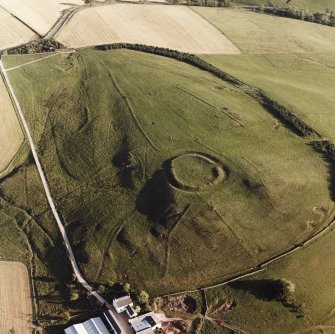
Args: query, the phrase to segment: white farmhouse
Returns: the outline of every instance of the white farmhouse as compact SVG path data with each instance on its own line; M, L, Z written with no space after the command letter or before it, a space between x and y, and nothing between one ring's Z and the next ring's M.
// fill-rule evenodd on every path
M117 313L121 313L125 311L127 312L129 318L133 318L137 316L137 314L134 309L133 306L133 302L130 296L128 295L127 295L120 298L114 299L113 302L113 306Z

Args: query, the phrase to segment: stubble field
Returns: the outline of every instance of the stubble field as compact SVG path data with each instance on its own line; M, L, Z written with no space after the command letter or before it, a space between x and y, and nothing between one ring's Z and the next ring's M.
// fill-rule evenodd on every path
M12 328L15 334L32 334L32 329L28 327L29 323L32 319L32 302L30 294L29 279L27 268L22 263L14 262L4 262L0 261L0 333L9 333Z
M1 103L0 110L0 122L1 126L0 137L0 173L7 167L21 146L24 140L24 136L13 105L5 85L1 76L0 79L0 99Z
M0 50L9 48L21 44L26 43L35 38L35 33L32 31L9 13L2 8L0 8Z
M237 54L239 51L230 40L225 37L222 33L187 7L177 6L129 4L114 4L112 5L89 8L76 13L55 38L59 41L69 47L82 47L100 44L117 43L121 42L128 43L153 45L198 54Z
M80 0L45 0L41 1L37 0L0 0L0 6L23 22L28 26L41 35L45 35L51 28L55 24L57 20L61 15L63 10L77 5L83 5L84 1Z

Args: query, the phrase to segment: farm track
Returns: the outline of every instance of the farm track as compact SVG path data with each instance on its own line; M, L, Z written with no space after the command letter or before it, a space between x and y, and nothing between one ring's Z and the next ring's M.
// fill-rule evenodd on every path
M166 247L166 251L164 263L165 268L164 271L164 275L167 275L169 270L170 258L170 252L171 254L170 246L170 242L172 235L177 227L180 223L185 217L189 211L192 205L191 203L187 205L181 214L178 218L173 227L169 230L167 238Z
M72 52L70 51L62 51L54 53L51 55L49 55L45 57L32 61L26 63L10 68L6 69L6 72L8 72L25 66L42 61L46 59L51 58L57 56L61 54L69 54Z
M294 253L304 248L317 239L321 237L330 231L333 231L335 226L335 220L333 219L329 224L313 236L309 238L299 245L295 245L289 249L253 267L248 270L246 270L242 273L235 274L235 276L231 275L232 277L227 279L220 283L204 287L200 287L196 289L181 291L167 294L163 296L171 296L188 293L197 292L201 290L205 291L214 288L220 287L244 278L250 277L263 271L268 266L273 263Z
M59 229L64 241L73 270L77 278L79 283L95 297L101 304L106 305L109 309L112 306L99 294L92 288L84 278L81 273L77 263L69 240L56 208L56 206L51 195L49 187L41 164L35 146L29 127L26 121L22 110L9 79L1 60L0 61L0 69L5 79L7 86L12 97L14 101L26 135L29 142L32 153L40 176L45 192L46 196Z
M132 217L136 210L132 210L131 212L122 219L120 223L113 227L110 231L107 238L105 239L107 240L105 248L102 254L100 263L98 271L96 276L96 280L98 280L102 274L105 262L105 259L110 247L112 242L125 225L130 218Z
M62 28L71 18L76 12L85 7L83 6L79 7L77 7L71 8L65 11L64 13L44 37L46 39L52 39Z
M239 121L231 115L225 111L221 108L217 107L210 102L199 96L198 96L191 92L179 86L177 86L178 89L188 94L197 99L210 106L216 110L222 112L228 117L234 121L242 127L244 127L244 125Z

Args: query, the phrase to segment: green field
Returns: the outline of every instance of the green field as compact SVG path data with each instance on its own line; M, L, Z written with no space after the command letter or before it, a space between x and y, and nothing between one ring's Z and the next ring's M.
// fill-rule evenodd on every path
M333 0L277 0L235 0L234 3L239 4L255 5L276 6L283 7L292 6L303 9L307 9L313 12L322 11L324 12L327 8L334 11L335 9L335 4Z
M333 106L335 102L335 91L333 88L335 84L335 53L319 53L317 54L266 55L245 55L234 57L204 57L205 60L250 84L259 87L273 98L286 106L315 129L319 131L323 136L334 141L335 137L335 114L333 111Z
M326 223L333 210L329 188L327 163L307 145L309 141L298 136L283 126L255 100L239 88L196 68L171 59L128 50L96 51L87 49L79 51L74 55L61 55L11 71L9 75L33 133L52 193L67 229L82 271L91 282L129 281L134 287L143 288L154 294L201 286L221 281L235 273L253 266L307 238ZM166 165L173 157L186 156L190 151L218 162L225 172L225 178L219 183L204 179L211 186L195 191L186 191L170 184ZM203 165L181 162L177 176L198 186ZM191 173L180 171L188 165Z
M276 54L309 53L313 52L322 53L335 51L335 28L298 20L257 13L247 10L234 8L230 9L222 8L193 7L193 10L217 27L221 31L245 54Z
M229 284L229 286L207 290L206 294L209 301L210 313L213 317L223 319L228 323L239 327L249 332L263 334L274 333L299 333L303 334L330 333L335 333L335 316L334 312L335 286L333 278L335 274L334 264L334 230L303 249L286 258L272 264L261 273L244 280ZM286 307L280 302L265 298L264 293L267 283L284 277L295 285L294 299L298 310ZM214 313L220 305L227 300L234 301L236 305L233 310L225 313Z

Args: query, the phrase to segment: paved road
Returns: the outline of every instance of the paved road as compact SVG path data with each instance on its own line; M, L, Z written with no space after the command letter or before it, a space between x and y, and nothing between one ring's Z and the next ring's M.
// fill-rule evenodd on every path
M50 30L44 37L44 39L49 39L54 38L54 37L68 20L69 19L70 19L75 12L80 8L85 7L83 6L76 6L78 7L71 8L65 11L64 13Z
M82 275L77 264L73 251L64 227L62 223L56 208L55 204L51 195L49 187L42 167L37 153L31 133L27 123L24 116L23 112L12 87L5 69L4 69L1 59L0 62L0 70L2 73L11 95L15 104L27 138L41 179L46 195L48 201L53 214L64 241L73 270L80 284L94 296L100 303L105 304L109 308L111 308L111 305L89 285Z

